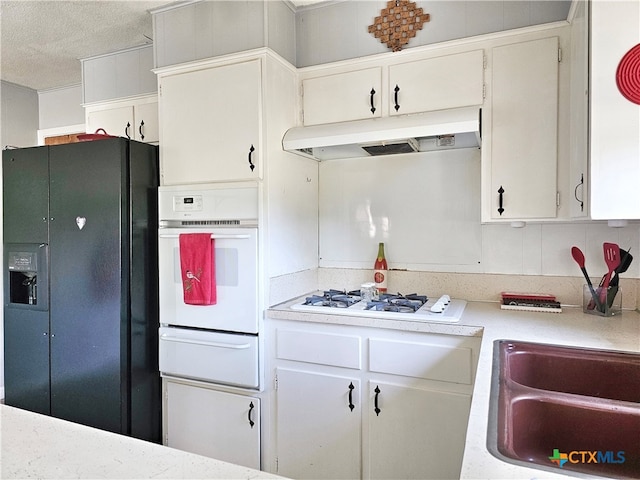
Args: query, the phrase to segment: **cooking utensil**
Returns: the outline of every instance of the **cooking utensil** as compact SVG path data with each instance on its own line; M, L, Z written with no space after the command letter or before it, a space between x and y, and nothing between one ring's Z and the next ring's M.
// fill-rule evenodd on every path
M626 250L620 249L620 265L616 268L612 277L610 281L610 286L618 286L619 282L619 275L627 271L629 267L633 260L633 256L630 253L630 249Z
M611 308L618 292L619 278L620 274L625 272L629 267L633 259L632 255L627 251L620 249L620 265L616 268L611 276L609 287L607 290L607 306ZM601 280L601 286L604 284L606 273Z
M617 244L605 242L603 245L604 258L608 268L608 271L606 275L601 289L599 293L600 303L604 306L607 302L607 294L610 283L611 277L616 268L618 268L620 264L620 250Z
M76 135L79 141L90 141L108 138L115 138L115 136L107 134L107 132L103 128L99 128L93 133L88 133Z
M592 296L594 302L594 306L597 305L599 310L602 310L602 306L600 302L599 298L594 289L585 267L585 258L583 253L577 246L573 246L571 250L572 256L580 268L586 281Z

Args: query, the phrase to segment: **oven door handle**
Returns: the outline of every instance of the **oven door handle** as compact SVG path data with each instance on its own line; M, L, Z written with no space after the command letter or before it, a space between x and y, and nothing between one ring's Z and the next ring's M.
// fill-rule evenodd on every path
M250 347L250 343L242 344L235 344L219 342L210 342L198 340L188 339L177 337L170 336L163 333L160 337L161 340L171 341L173 342L184 343L214 347L234 349L246 349Z
M245 234L211 234L211 239L249 239L251 235ZM179 238L179 234L159 234L159 238L163 238L170 239Z

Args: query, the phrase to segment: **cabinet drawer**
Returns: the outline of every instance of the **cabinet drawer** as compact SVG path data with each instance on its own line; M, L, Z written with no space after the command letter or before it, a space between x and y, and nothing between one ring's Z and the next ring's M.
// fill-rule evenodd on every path
M473 353L472 348L438 344L437 342L430 343L399 341L393 341L370 338L369 343L369 370L375 372L471 385L473 381Z
M249 335L240 335L209 331L205 331L168 327L159 327L159 368L161 374L250 388L258 388L259 384L258 361L258 342L257 337Z
M284 329L278 329L276 333L276 357L279 359L356 369L361 369L361 339L357 336L317 333Z

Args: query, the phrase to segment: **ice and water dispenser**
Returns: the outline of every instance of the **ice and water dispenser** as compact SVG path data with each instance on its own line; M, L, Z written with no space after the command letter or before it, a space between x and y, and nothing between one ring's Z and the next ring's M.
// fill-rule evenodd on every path
M47 246L43 244L7 244L5 248L5 302L8 306L30 308L41 310L46 310L48 306L47 270Z

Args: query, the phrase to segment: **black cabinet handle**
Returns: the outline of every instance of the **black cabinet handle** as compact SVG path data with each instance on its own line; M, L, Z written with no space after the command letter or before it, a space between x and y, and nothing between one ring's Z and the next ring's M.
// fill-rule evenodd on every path
M374 100L375 90L372 88L370 92L370 100L371 108L370 110L372 114L374 114L376 110L376 109L374 105Z
M348 387L349 389L349 404L348 406L352 412L355 407L352 401L352 394L355 387L354 386L352 381Z
M503 195L505 191L504 190L502 186L498 189L499 197L499 207L497 210L500 215L504 212L503 203Z
M576 186L574 190L574 194L575 200L579 202L581 210L582 211L584 211L584 201L578 198L577 193L577 191L579 187L584 185L584 178L583 174L581 174L581 178L579 183ZM582 191L584 195L584 187Z
M250 146L248 157L248 161L251 171L253 171L255 167L255 166L252 161L252 155L255 150L254 146L252 145Z
M129 130L131 126L129 121L125 128L125 135L128 139L132 139L131 138L129 134Z
M248 414L248 419L250 427L253 428L255 423L254 422L251 417L252 412L254 408L254 406L253 402L250 402Z
M395 94L394 95L394 99L395 105L394 107L396 111L398 111L400 107L400 106L398 102L398 93L400 90L398 85L396 85L394 89Z
M143 131L144 122L143 119L140 123L139 127L139 131L140 139L143 140L144 140L144 136Z
M374 403L374 410L376 414L377 417L381 411L378 405L378 399L379 395L381 392L378 385L375 389L374 392L375 392Z

